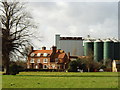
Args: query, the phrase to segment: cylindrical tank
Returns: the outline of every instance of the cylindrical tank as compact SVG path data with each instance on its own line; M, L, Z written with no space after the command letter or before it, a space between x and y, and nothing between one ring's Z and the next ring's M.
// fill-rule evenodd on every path
M119 61L120 59L120 39L119 41Z
M95 41L94 44L94 60L99 62L100 61L104 60L103 59L103 41L99 39Z
M113 42L114 40L114 60L120 60L120 59L119 56L120 58L119 53L120 53L119 49L120 47L119 46L120 42L119 41L114 39Z
M89 40L85 40L87 41L84 41L84 55L87 56L91 56L89 55L93 54L93 47L94 45L93 41Z
M104 41L104 60L110 59L113 60L114 58L114 42L112 40L108 39Z

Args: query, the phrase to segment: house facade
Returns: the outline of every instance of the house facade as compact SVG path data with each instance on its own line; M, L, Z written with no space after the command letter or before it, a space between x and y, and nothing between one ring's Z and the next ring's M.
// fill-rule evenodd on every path
M53 46L51 50L46 50L46 47L42 47L42 50L31 50L33 51L29 54L27 62L27 69L52 69L63 70L67 69L69 61L69 57L67 55L64 51L59 49L58 51L56 46Z

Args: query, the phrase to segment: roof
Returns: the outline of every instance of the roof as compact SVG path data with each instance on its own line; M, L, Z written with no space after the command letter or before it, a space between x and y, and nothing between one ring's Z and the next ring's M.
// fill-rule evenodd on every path
M60 37L60 40L83 40L82 37Z
M60 53L58 56L58 58L64 58L65 57L65 53Z
M36 55L39 53L43 54L44 53L50 54L47 56L50 56L51 55L53 51L51 50L32 50L34 51L30 53L32 54L33 53ZM55 56L53 57L58 58L64 58L66 54L65 53L63 50L57 50Z
M120 64L120 60L115 60L116 62L116 64Z
M32 50L34 51L31 53L36 53L34 54L41 53L45 53L52 54L52 50Z

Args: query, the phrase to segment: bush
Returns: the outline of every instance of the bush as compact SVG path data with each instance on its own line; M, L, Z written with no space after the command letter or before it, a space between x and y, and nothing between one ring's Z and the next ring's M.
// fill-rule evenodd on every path
M99 68L103 69L108 68L104 65L103 65Z
M77 68L78 64L77 61L73 60L75 61L71 61L69 64L69 68L68 71L71 72L77 72Z
M11 75L15 75L19 73L23 68L22 66L18 65L14 62L12 62L11 64L10 62L9 70L10 68L10 73Z

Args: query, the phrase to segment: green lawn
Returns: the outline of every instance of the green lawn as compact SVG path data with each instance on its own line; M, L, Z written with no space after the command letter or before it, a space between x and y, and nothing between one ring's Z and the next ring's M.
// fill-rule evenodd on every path
M15 75L3 75L2 78L3 79L2 86L4 88L118 88L118 73L108 72L100 72L90 73L92 72L88 73L81 73L65 72L21 72L20 74L13 76Z

